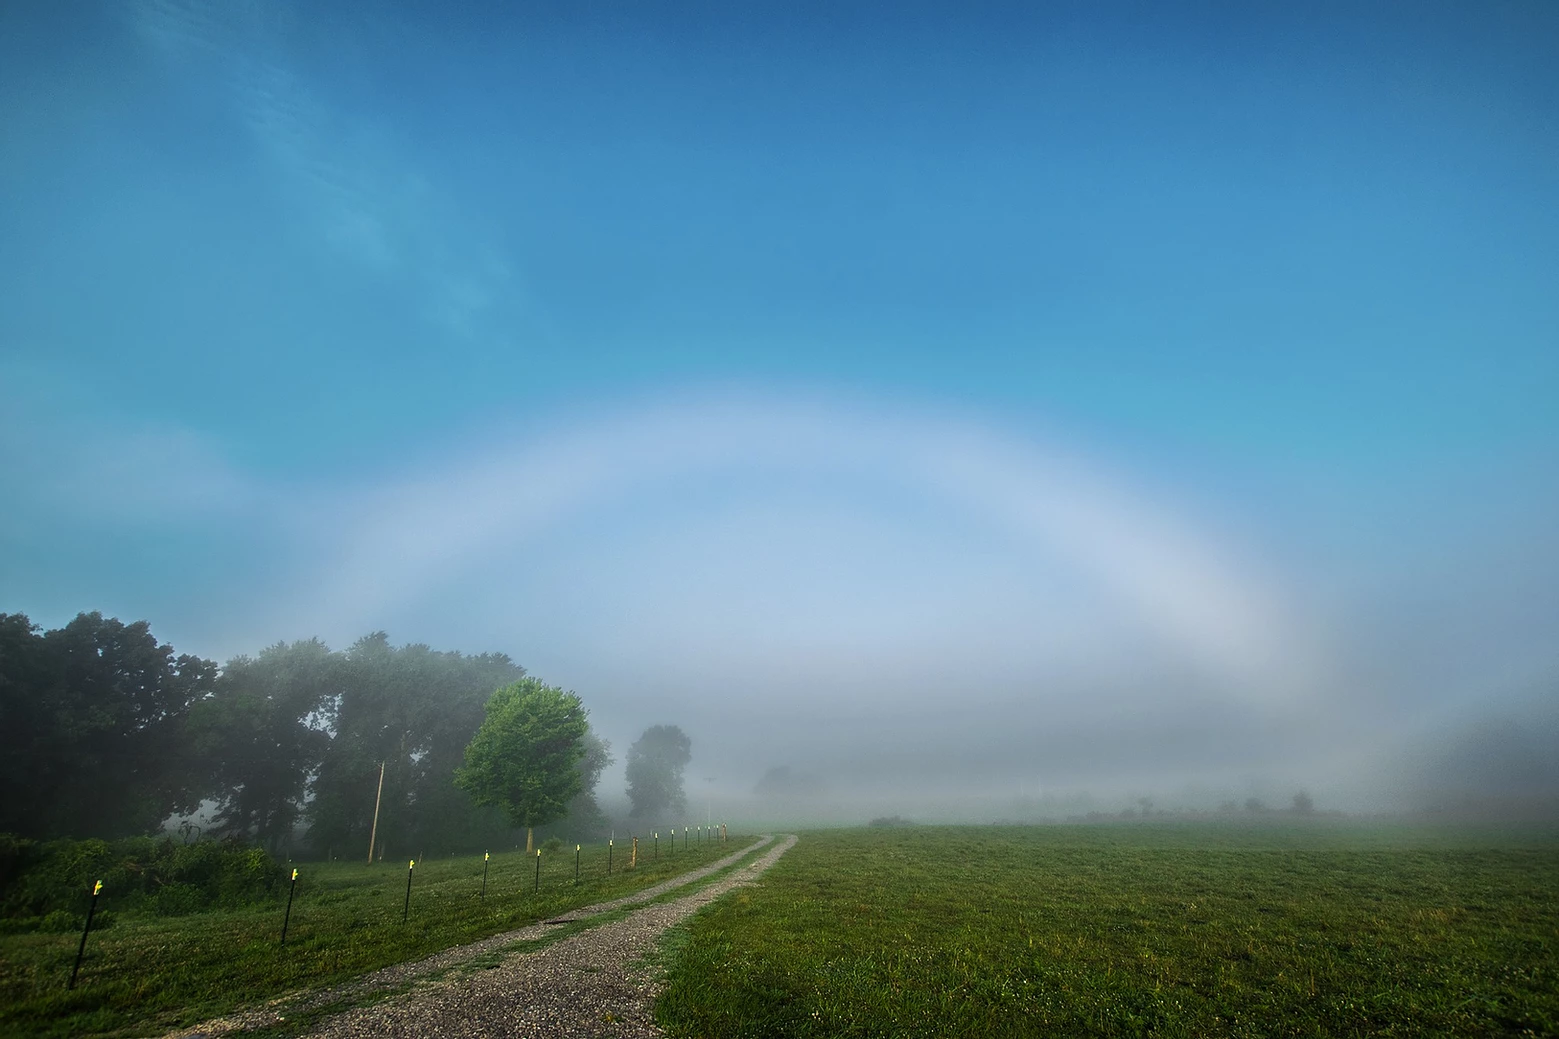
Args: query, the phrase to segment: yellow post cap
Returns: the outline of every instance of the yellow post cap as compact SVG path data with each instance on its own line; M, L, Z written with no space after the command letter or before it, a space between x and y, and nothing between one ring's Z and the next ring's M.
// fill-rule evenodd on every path
M537 849L536 850L536 854L538 858L541 857L542 852L540 848L539 848Z
M409 869L414 868L415 864L415 859L409 861Z
M484 861L490 860L490 854L484 850Z
M294 868L292 871L291 878L294 882L298 877L298 869Z
M103 886L103 882L99 879L95 884L93 891L93 895L95 896L99 894Z
M581 845L577 844L576 845L576 852L577 852L581 851L582 847Z

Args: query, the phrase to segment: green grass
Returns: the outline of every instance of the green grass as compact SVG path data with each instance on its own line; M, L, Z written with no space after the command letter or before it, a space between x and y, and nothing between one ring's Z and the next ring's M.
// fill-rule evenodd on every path
M533 894L535 858L516 851L492 856L485 899L480 899L482 857L420 861L414 871L409 920L402 924L407 863L299 863L300 875L285 948L279 945L285 899L242 909L171 918L121 913L108 929L91 933L76 989L66 989L79 938L76 934L22 934L0 937L0 1036L150 1036L284 994L341 983L373 970L554 917L581 906L629 895L738 850L750 841L684 846L679 839L675 856L664 838L656 861L652 842L641 840L639 868L626 872L626 841L618 841L609 878L605 846L587 846L581 854L581 882L574 884L574 848L542 858L541 891ZM112 893L106 891L99 908L114 911Z
M1205 824L855 830L808 833L763 879L709 907L663 945L660 960L670 969L656 1018L673 1036L1140 1036L1478 1036L1559 1034L1559 837L1552 833L1447 834L1401 829L1375 831L1318 821L1314 825L1250 826Z

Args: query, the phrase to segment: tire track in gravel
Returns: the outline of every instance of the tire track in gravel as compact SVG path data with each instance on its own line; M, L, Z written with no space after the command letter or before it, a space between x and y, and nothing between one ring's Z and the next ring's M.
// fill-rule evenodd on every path
M414 983L412 991L330 1016L303 1034L320 1039L469 1036L514 1037L619 1037L660 1036L651 1016L657 985L636 966L654 947L661 933L735 887L751 884L798 840L793 834L734 873L681 898L639 908L625 918L593 927L534 951L504 953L513 944L544 939L558 927L645 902L730 867L775 840L768 834L752 845L708 865L621 898L573 910L560 917L438 953L422 960L385 968L343 986L289 998L170 1034L164 1039L198 1039L284 1026L287 1019ZM491 954L504 955L498 965L459 977L429 978Z

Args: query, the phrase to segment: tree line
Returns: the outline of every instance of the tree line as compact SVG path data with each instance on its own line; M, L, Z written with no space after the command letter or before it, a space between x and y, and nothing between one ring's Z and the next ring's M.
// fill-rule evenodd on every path
M437 651L422 643L396 647L379 631L335 652L318 639L284 642L220 665L158 643L145 620L128 624L86 612L59 629L43 631L23 614L0 614L0 831L31 837L118 837L153 832L171 818L209 809L213 835L243 835L276 850L300 851L298 837L317 855L360 855L367 850L377 800L379 844L415 856L503 845L513 828L566 820L571 834L589 835L609 825L594 796L599 776L613 761L610 744L592 731L577 697L543 685L506 655ZM655 726L629 750L629 793L636 815L654 819L683 807L681 770L690 758L690 743L676 726ZM478 732L496 729L506 690L510 702L522 694L572 698L573 711L547 755L509 739L479 740ZM537 789L538 775L549 780L550 799L534 811L516 811L515 792ZM529 762L531 777L505 792L501 776Z

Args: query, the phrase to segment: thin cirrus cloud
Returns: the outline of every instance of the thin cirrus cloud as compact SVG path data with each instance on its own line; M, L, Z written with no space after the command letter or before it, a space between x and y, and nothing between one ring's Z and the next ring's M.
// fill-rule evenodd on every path
M426 319L446 333L469 339L493 334L492 310L500 304L522 304L533 320L539 318L511 264L460 215L459 207L410 161L385 120L341 107L299 70L282 41L283 31L301 22L302 15L287 4L205 4L189 0L141 0L129 9L137 31L158 55L176 67L194 91L219 90L230 100L234 118L243 125L321 244L377 276L409 281Z
M0 470L12 492L10 512L44 518L44 527L64 521L94 523L152 529L226 519L256 510L265 498L259 486L229 459L218 442L194 429L168 421L131 421L109 415L100 396L39 366L7 358L0 366Z

